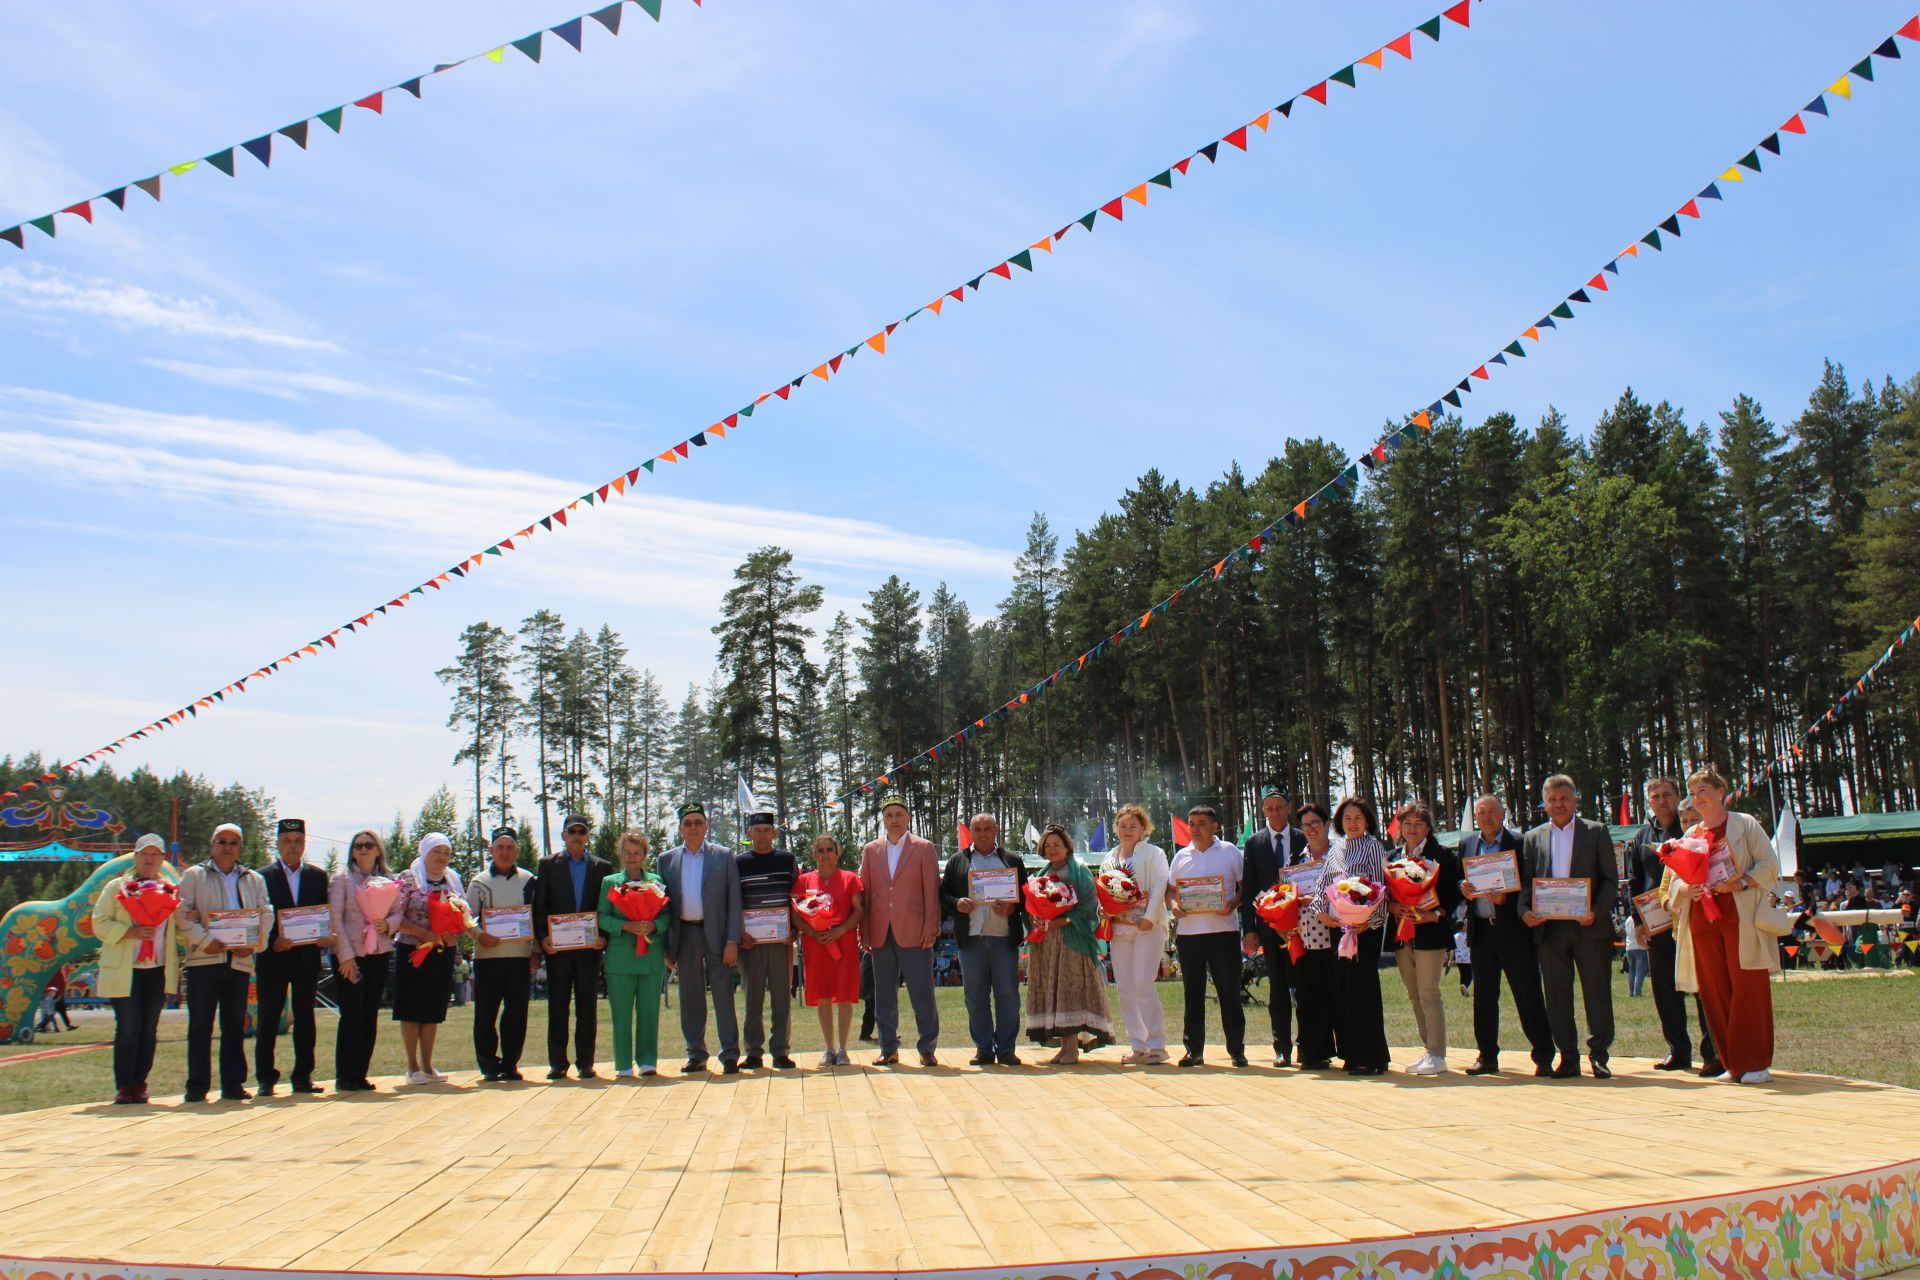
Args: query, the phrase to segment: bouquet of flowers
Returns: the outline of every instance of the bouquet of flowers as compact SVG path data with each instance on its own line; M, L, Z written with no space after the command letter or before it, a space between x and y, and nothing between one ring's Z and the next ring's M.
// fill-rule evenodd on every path
M1262 891L1254 900L1254 909L1259 918L1277 933L1288 938L1289 959L1298 960L1303 954L1305 948L1298 935L1302 903L1296 887L1289 882L1281 881Z
M117 899L137 926L159 926L169 919L179 907L180 896L177 887L164 881L128 879L117 892ZM151 962L156 956L154 939L142 939L136 958L136 964Z
M653 921L668 904L669 898L664 886L653 880L629 880L608 889L608 903L625 919L631 921ZM646 956L650 950L647 937L635 936L635 956Z
M1344 876L1326 890L1327 913L1341 923L1342 932L1337 954L1344 958L1354 958L1358 951L1358 929L1366 926L1383 898L1385 890L1381 884L1355 876Z
M1038 921L1047 922L1064 916L1078 904L1077 895L1069 881L1048 873L1031 877L1025 882L1024 891L1026 909ZM1035 942L1044 936L1045 929L1036 927L1027 936L1027 942Z
M361 954L372 954L377 946L378 934L374 922L385 918L399 895L400 887L396 880L381 876L368 878L355 892L356 903L366 921Z
M1129 870L1118 866L1100 871L1095 877L1095 889L1103 919L1096 931L1096 937L1106 940L1113 938L1113 920L1126 914L1145 899L1144 889Z
M793 901L794 909L808 925L817 930L831 929L847 920L848 912L831 893L821 890L813 890L795 895ZM840 960L845 954L844 937L820 944L831 959Z
M1387 863L1384 869L1386 889L1396 903L1416 908L1437 903L1435 881L1439 864L1403 857ZM1400 918L1395 937L1403 943L1415 938L1416 924L1410 915Z
M423 966L431 952L441 948L440 934L465 932L474 925L470 908L463 896L444 890L432 890L428 896L428 929L436 936L431 946L414 946L410 962L416 967Z
M1711 875L1711 839L1697 830L1679 839L1664 841L1656 852L1660 860L1679 880L1689 885L1708 888ZM1702 895L1700 905L1709 921L1718 921L1721 911L1715 895L1709 892Z

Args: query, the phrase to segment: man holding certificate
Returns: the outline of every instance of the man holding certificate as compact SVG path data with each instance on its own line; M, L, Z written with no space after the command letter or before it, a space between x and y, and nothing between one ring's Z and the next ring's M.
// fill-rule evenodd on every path
M240 1101L252 1097L245 1087L247 1072L246 1029L248 990L254 972L254 957L273 922L273 911L261 875L239 864L243 835L239 826L223 822L211 834L209 861L186 869L180 880L180 902L176 915L186 949L185 970L188 1013L185 1102L205 1102L212 1078L212 1039L216 1019L220 1030L220 1084L223 1099Z
M1500 996L1503 977L1510 991L1523 1032L1531 1048L1536 1076L1551 1076L1554 1048L1542 990L1535 934L1520 917L1519 897L1530 876L1521 855L1521 838L1505 826L1506 808L1498 796L1482 795L1472 809L1476 830L1463 836L1459 848L1463 872L1460 890L1467 901L1467 930L1472 975L1473 1021L1478 1058L1466 1071L1470 1076L1499 1073Z
M316 996L323 948L332 944L332 922L328 895L329 877L320 868L304 865L305 830L303 818L285 818L277 823L278 856L261 873L275 914L268 947L258 956L255 1068L260 1096L272 1095L279 1077L274 1053L281 1016L290 999L290 1025L295 1050L290 1083L292 1093L322 1094L323 1088L313 1082Z
M1573 984L1577 973L1587 1022L1589 1065L1594 1078L1611 1078L1607 1063L1614 1030L1611 975L1614 937L1612 915L1619 893L1617 862L1606 826L1577 817L1578 792L1571 777L1558 773L1544 781L1542 799L1550 821L1526 833L1524 852L1531 879L1521 890L1522 919L1535 930L1550 1030L1560 1056L1552 1074L1556 1078L1578 1077L1578 1030L1573 1008Z
M1235 1067L1247 1067L1244 1046L1244 1014L1240 999L1240 908L1243 859L1240 849L1215 838L1221 821L1214 807L1202 805L1191 808L1188 821L1192 843L1180 849L1172 859L1167 904L1177 922L1176 945L1184 988L1183 1067L1197 1067L1203 1064L1206 1018L1206 988L1211 977L1229 1057Z
M534 930L548 963L548 1022L549 1080L565 1079L568 1072L568 1023L572 1008L574 1061L580 1080L594 1078L600 958L607 939L598 930L598 905L601 883L612 871L611 863L588 853L591 826L586 816L569 815L563 822L564 851L541 861L531 900Z
M490 1081L520 1081L518 1066L524 1044L533 972L536 966L531 898L536 876L518 864L519 844L516 830L502 825L491 833L488 868L467 882L466 897L478 926L474 968L475 1015L473 1031L476 1063L483 1079Z
M757 1070L763 1066L763 1047L769 1047L775 1069L791 1069L796 1065L790 1056L791 977L793 965L791 905L793 887L799 870L793 853L773 847L777 829L774 813L756 812L747 816L748 851L737 856L742 908L741 957L746 999L744 1069ZM772 1005L770 1046L763 1011L769 999Z
M1015 1045L1020 1029L1019 948L1027 930L1022 904L1026 871L1022 860L998 847L999 823L991 814L976 814L967 825L972 846L957 853L944 867L940 888L942 909L952 918L960 957L970 1035L976 1047L972 1065L1020 1065Z
M1676 940L1671 929L1672 917L1657 899L1665 868L1658 856L1658 848L1668 840L1679 840L1686 832L1679 815L1680 787L1674 779L1658 776L1647 783L1645 793L1650 816L1645 826L1630 840L1627 855L1628 890L1650 934L1647 945L1649 972L1655 1006L1669 1053L1655 1068L1667 1071L1693 1070L1693 1048L1685 996L1675 986ZM1699 1013L1701 1076L1712 1079L1724 1071L1696 995L1696 1009Z

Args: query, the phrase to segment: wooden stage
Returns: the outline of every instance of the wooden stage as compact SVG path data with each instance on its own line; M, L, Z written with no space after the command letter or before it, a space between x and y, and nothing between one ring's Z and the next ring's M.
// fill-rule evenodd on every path
M1564 1273L1644 1280L1693 1274L1672 1242L1677 1231L1701 1275L1872 1276L1912 1265L1920 1253L1920 1092L1822 1077L1783 1077L1770 1087L1731 1086L1654 1072L1645 1060L1616 1059L1614 1080L1536 1081L1530 1074L1487 1079L1448 1076L1365 1079L1277 1070L1119 1068L1109 1048L1078 1068L852 1068L640 1081L476 1086L470 1071L444 1086L240 1104L71 1107L0 1117L0 1265L8 1274L222 1276L245 1270L488 1275L661 1272L768 1273L938 1271L1040 1277L1051 1265L1072 1276L1205 1276L1525 1276L1542 1246L1561 1256ZM1669 1213L1634 1207L1699 1202Z

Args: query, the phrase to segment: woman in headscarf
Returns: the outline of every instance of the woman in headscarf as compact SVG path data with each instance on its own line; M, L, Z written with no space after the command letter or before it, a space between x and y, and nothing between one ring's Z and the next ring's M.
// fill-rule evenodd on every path
M1082 1040L1091 1038L1091 1048L1111 1043L1112 1035L1104 974L1094 933L1099 921L1099 906L1092 875L1073 855L1072 838L1064 827L1054 824L1042 834L1039 851L1047 864L1041 872L1071 884L1077 903L1068 913L1050 921L1033 920L1040 937L1029 945L1026 1032L1038 1043L1058 1042L1059 1050L1048 1062L1068 1066L1078 1061Z
M448 1078L433 1067L433 1054L439 1025L444 1021L452 989L454 962L461 933L435 933L430 927L429 901L433 893L464 902L464 886L451 865L452 846L448 836L434 831L422 838L414 862L401 878L400 917L394 954L394 989L393 1020L399 1023L408 1063L408 1084L443 1082ZM417 966L414 962L415 952L430 948Z

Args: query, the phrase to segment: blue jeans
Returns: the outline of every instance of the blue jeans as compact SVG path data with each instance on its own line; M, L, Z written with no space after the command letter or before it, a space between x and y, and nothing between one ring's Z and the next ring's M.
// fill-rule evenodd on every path
M1014 1053L1020 1028L1017 939L1010 934L996 937L969 937L960 949L964 994L968 1015L970 1036L979 1055L1000 1055Z
M1647 950L1632 949L1626 951L1625 955L1629 986L1629 997L1637 997L1641 995L1650 970L1650 956Z

